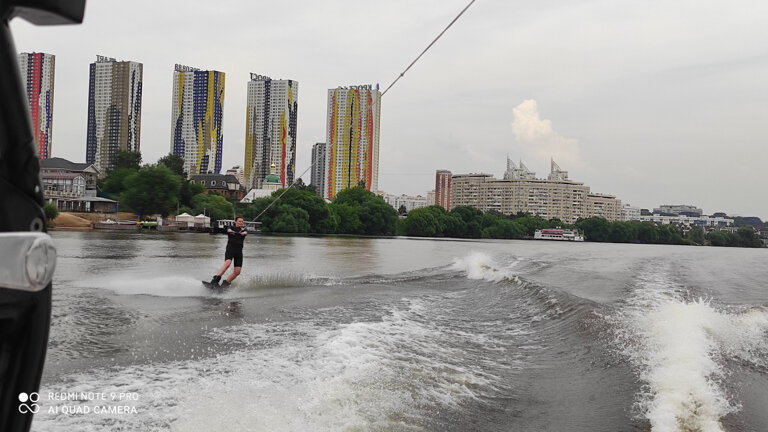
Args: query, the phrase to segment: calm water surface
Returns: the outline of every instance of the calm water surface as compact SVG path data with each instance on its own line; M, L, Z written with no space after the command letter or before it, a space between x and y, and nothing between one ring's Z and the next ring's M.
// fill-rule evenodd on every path
M49 348L33 430L266 431L768 431L768 250L520 241L452 241L413 239L306 238L251 236L245 241L243 273L227 293L208 292L201 284L222 264L226 237L203 234L52 233L60 257L54 281L54 306Z

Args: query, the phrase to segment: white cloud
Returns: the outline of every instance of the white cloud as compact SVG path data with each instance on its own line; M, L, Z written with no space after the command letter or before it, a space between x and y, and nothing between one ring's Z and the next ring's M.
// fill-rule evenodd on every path
M582 166L578 144L577 140L562 136L553 129L550 119L541 119L536 101L532 99L527 99L513 109L513 118L512 127L516 143L516 150L520 152L519 157L525 160L528 166L535 165L539 166L553 158L564 170Z

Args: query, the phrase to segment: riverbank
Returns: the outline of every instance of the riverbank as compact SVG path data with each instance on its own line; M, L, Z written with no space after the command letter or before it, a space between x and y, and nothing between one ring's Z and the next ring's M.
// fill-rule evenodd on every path
M93 229L94 224L107 219L118 220L130 220L135 218L135 214L129 212L107 213L90 213L68 212L61 212L53 221L49 221L48 228L52 230L73 231L87 231Z
M113 220L131 220L135 214L125 212L116 214L70 213L62 212L55 220L53 225L48 228L52 230L71 231L92 231L96 223L104 220L108 217ZM282 237L316 237L381 238L403 238L433 240L452 240L456 241L467 240L504 240L504 238L472 237L460 237L440 236L436 237L415 235L399 235L391 236L381 235L314 233L301 233L263 232L259 235ZM652 243L637 240L631 241L615 241L597 236L597 240L587 237L586 242L593 243L636 244L677 244L693 246L715 246L740 247L736 244L712 244L708 242L701 244L664 242ZM154 232L202 232L193 230L184 230L162 229L157 228ZM513 239L520 240L536 240L531 236L523 235ZM136 229L137 232L147 231ZM172 228L171 225L165 228Z

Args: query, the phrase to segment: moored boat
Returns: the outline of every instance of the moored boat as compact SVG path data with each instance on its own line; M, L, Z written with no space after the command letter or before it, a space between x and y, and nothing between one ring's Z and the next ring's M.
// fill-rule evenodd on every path
M574 241L584 241L584 237L576 230L557 228L552 228L550 229L546 229L536 230L534 234L534 239L545 240Z

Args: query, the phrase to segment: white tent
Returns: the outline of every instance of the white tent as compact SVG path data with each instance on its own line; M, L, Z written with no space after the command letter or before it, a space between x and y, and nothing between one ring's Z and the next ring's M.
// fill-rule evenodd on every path
M194 226L195 221L195 217L185 212L185 213L180 214L175 217L176 223L179 225L184 225L188 227L193 226Z
M206 228L210 227L210 217L208 217L202 214L200 214L194 217L194 223L196 227L202 227Z

